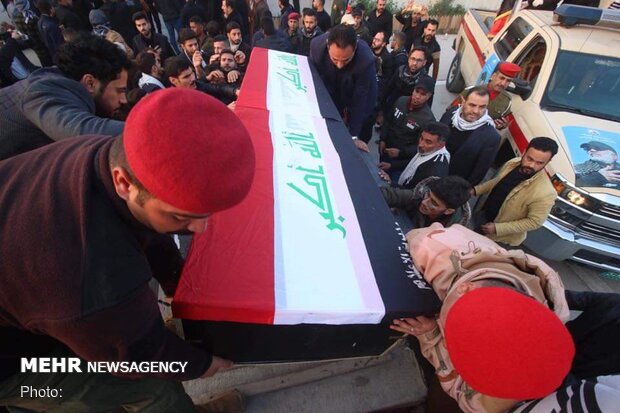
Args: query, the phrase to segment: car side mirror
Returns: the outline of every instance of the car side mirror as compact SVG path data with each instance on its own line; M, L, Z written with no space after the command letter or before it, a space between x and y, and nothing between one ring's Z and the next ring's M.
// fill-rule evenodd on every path
M515 94L519 96L524 100L526 100L531 96L532 92L532 87L528 81L521 79L517 78L513 78L512 82L506 89L507 91Z

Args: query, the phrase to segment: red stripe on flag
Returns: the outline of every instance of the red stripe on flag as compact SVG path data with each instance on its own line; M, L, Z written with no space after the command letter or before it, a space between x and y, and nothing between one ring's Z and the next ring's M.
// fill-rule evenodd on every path
M274 275L275 271L274 256L274 219L273 150L269 126L269 112L265 109L268 57L265 49L255 49L235 112L243 122L250 133L256 153L256 173L250 193L242 203L231 209L214 215L210 218L206 233L195 236L173 302L173 314L178 318L273 324L275 308Z
M243 80L241 88L242 92L237 101L237 106L242 106L266 109L266 92L267 78L268 56L268 49L254 47L251 53L250 63Z

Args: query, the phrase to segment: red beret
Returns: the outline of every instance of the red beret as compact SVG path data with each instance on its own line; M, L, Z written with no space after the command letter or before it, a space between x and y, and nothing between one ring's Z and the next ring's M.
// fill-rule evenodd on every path
M219 101L205 93L189 89L170 88L147 95L132 109L127 119L123 133L124 147L128 163L137 178L149 192L159 199L181 210L199 214L212 213L232 207L244 199L253 181L255 166L254 150L249 133L232 111Z
M567 329L553 312L538 301L506 288L484 287L466 293L458 299L448 313L444 329L447 349L456 370L467 384L482 394L499 398L523 400L544 397L556 390L569 371L575 352L573 341Z
M510 62L503 62L499 64L499 71L506 76L511 77L511 78L517 76L521 70L520 66Z
M300 16L297 12L291 12L288 16L288 20L289 20L293 19L298 20Z

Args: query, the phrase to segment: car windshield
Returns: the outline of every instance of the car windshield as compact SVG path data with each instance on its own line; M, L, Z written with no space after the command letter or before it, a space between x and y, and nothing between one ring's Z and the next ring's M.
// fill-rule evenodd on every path
M541 105L548 110L563 110L616 121L620 121L620 59L618 58L579 53L566 51L559 52L559 54Z

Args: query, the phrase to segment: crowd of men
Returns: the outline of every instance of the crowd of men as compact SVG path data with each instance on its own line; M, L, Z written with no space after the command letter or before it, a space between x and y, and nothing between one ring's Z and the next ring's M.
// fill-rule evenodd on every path
M543 225L557 196L543 169L558 151L557 142L545 137L533 138L521 156L507 161L493 178L486 179L501 145L499 131L509 126L511 97L505 90L521 69L512 63L500 62L486 85L469 87L437 118L431 109L440 62L440 47L435 37L439 23L428 16L428 8L409 2L393 17L382 1L371 11L336 0L329 16L323 0L313 0L312 7L298 11L286 0L279 0L279 27L265 0L223 0L219 8L206 1L145 0L136 5L110 0L94 4L84 0L14 0L9 11L16 25L3 25L0 65L0 272L3 287L0 298L0 405L42 411L82 405L74 411L114 411L116 407L182 412L196 411L179 381L214 375L232 363L184 341L164 327L149 281L154 276L168 296L174 292L184 260L169 234L203 233L210 215L235 206L246 196L255 174L254 150L247 130L232 111L255 46L307 56L323 82L359 150L369 152L368 143L378 129L380 161L376 172L385 180L381 190L389 206L404 210L416 229L407 235L412 260L443 302L439 315L395 320L391 329L418 337L422 353L432 365L440 384L465 412L505 411L523 400L543 398L555 390L601 375L619 373L620 359L612 340L607 346L587 339L618 334L619 296L566 292L557 273L542 261L517 249L529 232ZM185 372L153 375L19 374L15 362L20 357L76 355L86 360L187 361ZM34 400L18 396L21 386L62 386L64 399ZM239 394L232 394L201 411L241 411ZM37 68L23 55L23 48L33 48L43 68ZM585 312L567 325L569 307ZM489 195L472 210L469 200L480 195ZM401 31L393 31L393 18L402 24ZM590 145L584 150L606 150Z

